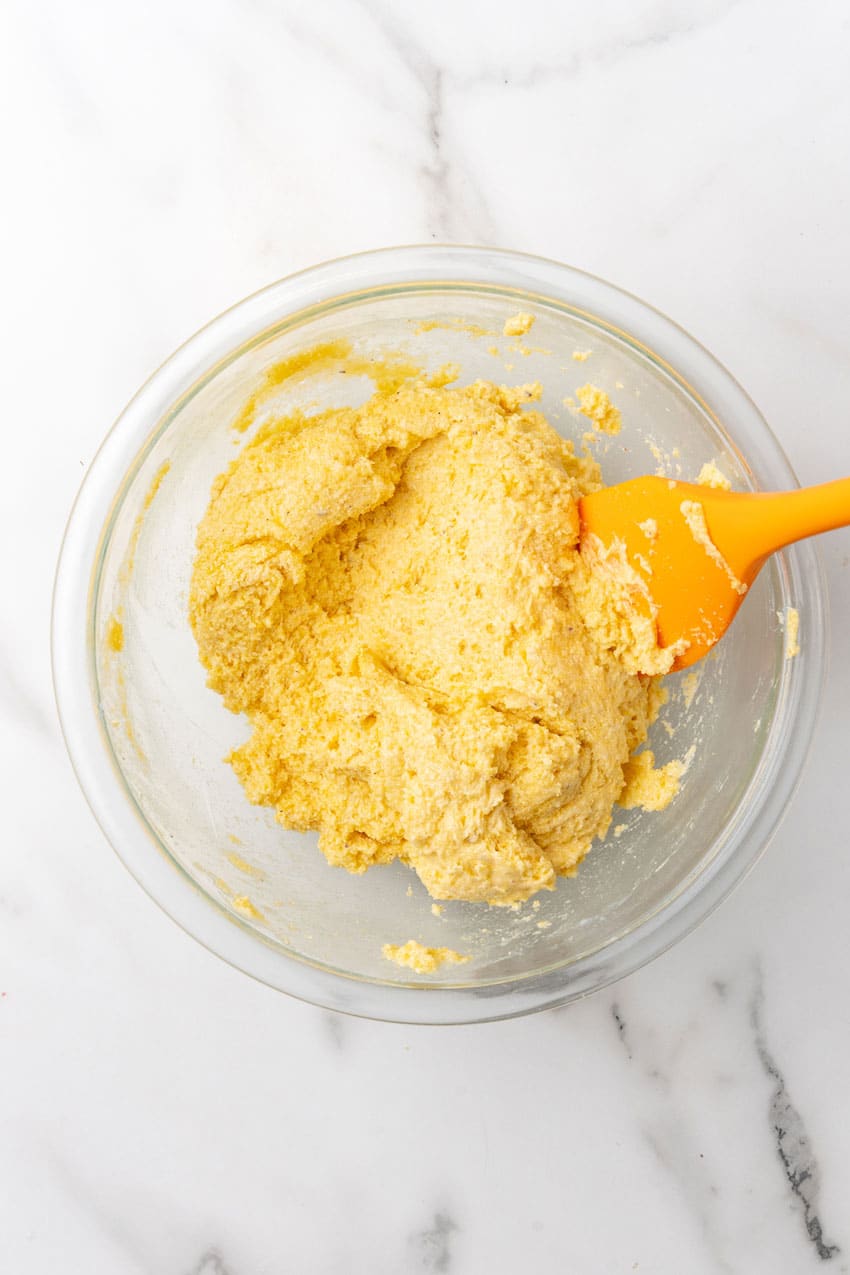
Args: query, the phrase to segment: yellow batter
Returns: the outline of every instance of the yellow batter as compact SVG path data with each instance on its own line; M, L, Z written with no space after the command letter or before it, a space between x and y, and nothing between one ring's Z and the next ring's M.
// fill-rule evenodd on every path
M784 614L784 624L786 636L785 655L786 660L795 658L800 654L799 633L799 613L796 608L787 607Z
M720 470L714 460L704 463L695 482L699 485L719 490L731 491L731 483L728 477Z
M581 412L591 420L595 429L605 433L614 435L620 432L622 425L622 418L619 410L611 401L607 393L596 386L589 383L577 389L576 394Z
M607 576L578 554L577 497L601 485L597 462L575 454L531 405L540 387L506 388L480 382L466 388L434 388L421 382L384 388L363 407L288 418L267 424L218 480L199 530L190 601L191 621L210 683L232 711L247 713L254 732L229 758L251 801L273 806L285 827L318 831L327 860L354 872L399 858L414 868L434 898L513 904L573 873L595 839L605 835L632 756L662 698L649 673L664 671L651 623L635 629L619 595L609 597ZM668 797L675 776L655 771L644 753L641 800L653 806L652 773Z
M519 336L527 334L533 325L535 320L532 314L524 312L520 312L505 321L503 328L503 334L507 336Z
M384 958L418 973L432 973L446 963L460 964L467 963L471 958L446 947L426 947L416 940L411 939L402 945L383 944L382 951Z

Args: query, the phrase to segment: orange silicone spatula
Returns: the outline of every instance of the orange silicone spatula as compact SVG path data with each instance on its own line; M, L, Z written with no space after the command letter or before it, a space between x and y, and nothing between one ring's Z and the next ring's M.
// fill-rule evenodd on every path
M659 646L666 648L684 640L689 644L676 658L673 669L685 668L706 655L725 632L767 557L778 549L810 535L850 525L850 477L816 487L777 493L738 493L646 475L585 496L579 503L583 548L595 536L607 549L621 541L627 562L642 579L654 606Z

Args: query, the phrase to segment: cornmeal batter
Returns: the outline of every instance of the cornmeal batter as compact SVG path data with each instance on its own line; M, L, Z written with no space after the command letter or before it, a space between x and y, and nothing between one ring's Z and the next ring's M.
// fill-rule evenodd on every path
M580 411L592 421L594 428L604 433L613 435L619 433L622 427L622 419L620 411L611 401L606 392L593 385L587 383L576 391Z
M191 621L210 683L232 711L248 714L254 733L229 758L251 801L273 806L285 827L320 832L320 847L331 863L355 872L399 858L414 868L433 897L511 905L573 873L595 839L604 836L629 773L627 766L662 698L651 674L665 671L672 657L656 647L653 623L636 624L608 562L592 564L578 553L577 498L601 484L596 461L578 457L531 405L540 387L507 388L481 382L465 388L436 388L420 382L385 388L362 407L278 420L266 425L217 481L198 535L190 603ZM643 754L640 800L653 809L672 794L675 775L652 769L651 755Z
M419 973L432 973L446 963L460 964L467 963L471 958L446 947L426 947L416 940L411 939L402 945L383 944L382 955L388 960Z

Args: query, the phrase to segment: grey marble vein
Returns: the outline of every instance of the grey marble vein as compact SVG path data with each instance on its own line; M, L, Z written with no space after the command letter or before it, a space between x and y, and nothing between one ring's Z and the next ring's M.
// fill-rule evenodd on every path
M705 1157L702 1147L699 1111L690 1115L680 1092L681 1067L678 1060L692 1038L693 1021L662 1044L640 1021L632 1031L620 1002L613 1001L610 1010L620 1043L628 1059L651 1084L652 1088L645 1096L640 1122L642 1137L673 1186L710 1261L712 1270L722 1275L741 1275L740 1268L729 1263L722 1197L723 1182L718 1165Z
M428 234L434 239L492 241L496 238L491 213L478 185L470 179L468 161L447 144L448 87L457 85L461 97L465 90L455 77L426 50L399 21L399 7L376 4L374 0L360 0L361 7L370 17L402 64L413 77L425 94L426 108L423 122L428 158L420 167L426 206L425 211Z
M722 1225L722 1180L714 1179L697 1140L696 1131L675 1106L672 1079L681 1069L678 1061L697 1020L689 1023L667 1050L668 1063L675 1064L669 1074L660 1061L661 1054L639 1032L633 1034L619 1001L612 1001L609 1011L628 1061L633 1061L655 1085L659 1101L644 1124L643 1135L659 1163L668 1171L691 1208L705 1244L718 1270L731 1271L735 1268L728 1265ZM801 1215L808 1238L818 1259L828 1262L842 1251L820 1216L821 1173L802 1115L790 1098L784 1076L767 1042L764 1024L764 980L758 964L748 1001L737 998L738 1011L747 1012L754 1045L761 1068L772 1085L768 1111L771 1130L794 1207ZM720 1014L735 1008L729 981L715 976L708 983ZM717 1073L717 1083L732 1084L736 1076Z
M346 1045L346 1024L342 1015L333 1011L327 1011L322 1014L322 1021L328 1037L335 1051L342 1052Z
M214 1248L208 1248L201 1256L198 1261L191 1269L191 1275L232 1275L231 1269L225 1262L218 1250Z
M388 89L384 75L380 73L369 76L363 75L363 61L358 51L335 43L332 29L328 29L328 23L310 21L311 13L306 6L301 8L281 6L277 0L248 0L249 6L262 15L262 20L279 25L292 40L316 55L357 90L362 98L371 102L380 109L392 111L396 115L400 112L407 114L404 104ZM313 14L321 17L319 9L314 9Z
M61 103L63 128L73 141L90 137L102 131L103 114L101 107L81 71L78 60L68 56L68 50L46 8L41 6L25 6L28 25L24 38L37 48L39 58L49 70L49 75L45 78L57 100Z
M653 24L652 15L639 13L636 33L630 37L619 31L583 48L568 48L562 56L553 59L542 59L524 67L516 67L503 62L461 78L464 85L504 85L519 89L540 87L549 83L573 80L587 72L611 69L646 49L664 47L687 37L697 35L724 19L741 4L743 0L723 0L720 4L711 0L703 7L708 11L703 15L695 14L685 15L685 11L694 7L682 5L680 11L667 5L658 7L657 22Z
M644 1135L647 1143L658 1161L678 1186L690 1207L694 1222L712 1259L713 1269L726 1275L737 1275L736 1269L729 1264L724 1255L722 1239L719 1235L715 1213L719 1191L717 1184L711 1180L709 1169L701 1152L695 1155L690 1132L680 1119L671 1117L657 1123L656 1129L644 1129Z
M427 138L430 150L430 159L422 168L429 194L428 226L433 238L447 238L450 234L451 211L449 203L443 196L448 187L450 176L449 166L443 148L444 85L442 69L436 68L433 72L428 89Z
M415 1269L425 1272L449 1272L452 1264L452 1243L454 1234L460 1229L448 1210L442 1209L436 1211L429 1226L411 1235L408 1246L416 1263Z
M795 1203L802 1216L807 1235L820 1260L830 1260L841 1251L838 1244L827 1240L819 1214L820 1170L803 1118L789 1096L785 1079L766 1041L764 1022L764 983L761 969L757 966L755 986L750 1007L750 1017L756 1051L763 1070L773 1086L769 1106L769 1118L776 1144L776 1150Z
M25 678L20 669L15 667L12 658L4 648L0 648L0 710L6 718L17 719L17 724L29 726L40 735L55 738L57 733L54 720L45 710L36 695L27 688Z
M618 1003L614 1002L611 1007L611 1013L617 1029L619 1039L625 1050L629 1059L632 1060L632 1053L626 1023Z
M319 57L356 89L357 93L382 110L403 115L408 124L419 134L421 146L409 148L413 157L425 152L417 167L423 198L423 212L427 235L438 240L472 240L493 242L498 237L489 207L478 184L471 179L469 158L458 153L456 141L450 146L447 139L450 89L453 96L463 98L471 82L467 77L457 76L433 57L427 48L405 26L398 7L379 4L372 0L353 0L352 7L357 7L424 100L420 108L391 90L381 60L367 59L371 74L365 74L363 53L339 46L328 26L301 13L259 0L251 0L252 6L286 31L287 36Z
M121 1266L122 1275L137 1271L141 1273L150 1269L147 1252L141 1236L133 1231L125 1219L109 1209L108 1203L100 1198L100 1194L94 1186L84 1180L82 1168L73 1164L53 1146L43 1146L43 1157L49 1166L53 1177L64 1195L81 1213L88 1218L103 1238L132 1265Z

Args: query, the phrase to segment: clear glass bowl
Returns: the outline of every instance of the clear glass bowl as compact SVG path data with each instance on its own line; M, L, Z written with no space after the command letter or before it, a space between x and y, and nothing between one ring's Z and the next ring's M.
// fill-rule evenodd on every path
M235 454L233 420L268 366L319 341L344 338L365 354L402 349L429 368L457 360L464 380L542 381L544 410L562 432L577 438L588 424L562 404L587 379L609 390L623 412L624 430L600 455L608 483L663 466L692 479L706 460L716 459L741 489L795 486L793 471L754 405L728 373L686 333L642 302L593 277L550 261L483 249L435 246L384 250L329 263L274 284L216 319L175 353L130 402L97 454L75 505L62 549L54 599L53 656L56 693L67 744L81 785L107 837L138 882L182 928L232 964L278 989L327 1007L381 1019L428 1023L494 1020L564 1003L618 979L670 946L709 913L756 860L778 823L799 775L814 725L824 670L824 595L818 559L810 543L773 558L755 585L729 635L703 667L691 706L673 677L671 702L649 738L660 762L696 749L676 801L663 813L619 812L616 833L595 846L576 877L516 911L450 903L438 917L414 874L397 864L354 877L325 863L314 837L283 831L269 810L251 807L223 757L248 731L207 687L186 615L195 532L214 478ZM330 374L285 383L273 407L359 403L373 390L363 378ZM422 979L384 960L381 944L409 940L458 949L473 959ZM501 334L504 319L521 308L537 316L523 353L510 338L475 334L470 324ZM802 652L787 662L779 615L791 604L801 611ZM110 620L118 612L124 629L120 653L109 642ZM574 350L593 352L585 363L571 358Z

